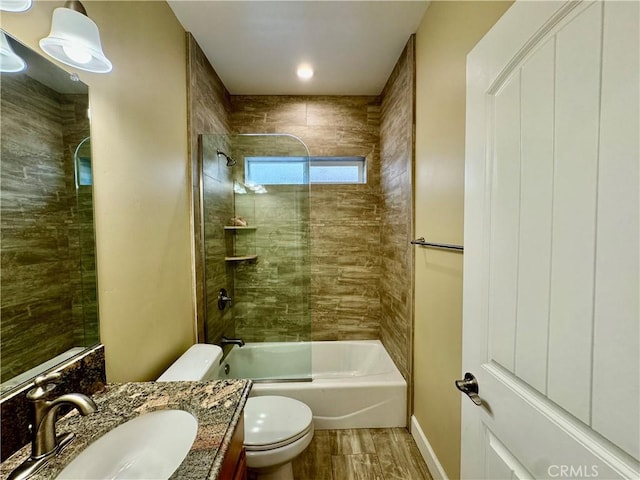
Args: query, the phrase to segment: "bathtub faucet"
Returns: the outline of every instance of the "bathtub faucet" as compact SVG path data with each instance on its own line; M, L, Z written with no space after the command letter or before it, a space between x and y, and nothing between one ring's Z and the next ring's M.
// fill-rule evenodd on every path
M226 345L236 345L240 347L244 346L245 344L244 340L240 338L236 339L231 339L224 336L222 336L220 344L222 348Z

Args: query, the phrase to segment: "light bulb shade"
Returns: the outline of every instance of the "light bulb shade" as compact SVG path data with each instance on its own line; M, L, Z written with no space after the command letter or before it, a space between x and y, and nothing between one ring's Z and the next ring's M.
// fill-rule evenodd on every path
M39 44L43 51L60 62L82 70L98 73L109 73L112 69L112 65L102 51L98 27L89 17L71 9L61 7L54 10L51 29L49 36L40 40Z
M26 69L26 62L14 52L4 32L0 32L0 72L7 73L13 73L20 72Z
M0 0L0 10L4 11L13 12L22 12L26 11L30 9L32 5L32 0Z

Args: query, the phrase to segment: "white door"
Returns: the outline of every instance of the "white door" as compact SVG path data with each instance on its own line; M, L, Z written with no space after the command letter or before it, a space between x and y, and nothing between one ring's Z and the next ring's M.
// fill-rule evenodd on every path
M608 1L604 2L516 2L468 56L467 67L467 152L466 163L463 370L476 376L482 406L463 397L462 477L467 479L584 478L640 478L639 235L639 2Z

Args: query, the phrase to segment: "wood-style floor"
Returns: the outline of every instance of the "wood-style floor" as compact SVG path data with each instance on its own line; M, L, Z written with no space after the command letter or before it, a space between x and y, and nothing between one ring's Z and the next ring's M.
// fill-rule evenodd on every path
M311 444L293 463L294 480L433 480L420 454L415 442L407 430L403 428L384 429L317 430Z

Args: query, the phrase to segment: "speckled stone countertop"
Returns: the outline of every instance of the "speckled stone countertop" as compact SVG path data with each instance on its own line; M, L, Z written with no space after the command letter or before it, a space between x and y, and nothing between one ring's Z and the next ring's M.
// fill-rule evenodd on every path
M99 408L97 413L82 417L74 411L57 422L57 433L75 432L77 438L30 479L36 480L48 480L53 478L88 445L113 428L141 414L162 409L180 409L192 413L199 421L197 436L188 455L170 479L216 480L223 461L251 388L250 380L222 380L205 382L156 382L109 384L104 391L92 396ZM30 454L29 444L0 464L0 477L4 478Z

